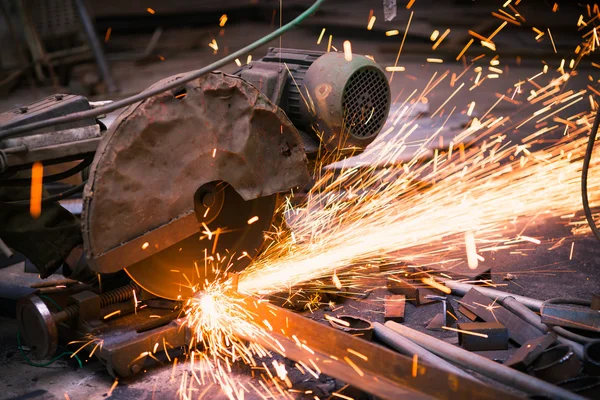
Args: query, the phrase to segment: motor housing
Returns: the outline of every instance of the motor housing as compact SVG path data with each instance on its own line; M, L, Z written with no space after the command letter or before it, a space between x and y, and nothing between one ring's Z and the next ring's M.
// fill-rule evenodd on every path
M387 119L391 102L391 92L385 73L379 65L369 58L354 53L350 61L346 61L344 53L311 51L291 49L270 48L266 56L243 67L235 73L254 85L272 101L282 108L297 128L307 134L317 145L321 144L327 151L338 151L348 149L354 152L364 149L377 137ZM310 147L310 143L305 141L305 147Z

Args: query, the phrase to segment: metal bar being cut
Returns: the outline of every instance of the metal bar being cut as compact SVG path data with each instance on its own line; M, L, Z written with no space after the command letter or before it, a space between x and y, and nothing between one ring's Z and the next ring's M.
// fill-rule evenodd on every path
M316 375L322 373L340 380L383 399L409 398L414 399L436 398L441 399L469 398L488 399L505 399L522 398L517 395L437 368L418 364L418 359L410 358L375 344L311 320L282 308L248 297L243 300L244 307L253 317L252 323L265 327L273 338L259 337L249 337L243 332L238 332L239 336L262 345L309 368Z

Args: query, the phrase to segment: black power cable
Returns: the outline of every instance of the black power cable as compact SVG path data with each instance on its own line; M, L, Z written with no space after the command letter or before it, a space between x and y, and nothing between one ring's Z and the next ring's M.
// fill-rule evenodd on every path
M30 131L60 124L68 123L88 118L100 116L130 105L167 91L174 89L179 88L186 83L203 76L234 61L235 59L256 49L279 37L292 28L298 25L315 12L325 0L316 0L311 7L287 24L269 34L237 51L213 63L198 70L185 74L182 77L162 86L151 89L101 107L49 119L0 131L0 140Z
M77 185L63 191L63 192L43 198L41 202L43 204L45 204L67 198L83 190L87 182L86 180L82 183ZM20 200L18 201L12 201L0 202L0 205L7 206L24 207L22 206L30 207L30 200Z
M67 170L57 174L49 175L43 177L43 183L46 184L46 183L59 181L70 177L80 172L91 164L93 160L93 155L92 157L88 157L83 160L75 166ZM0 187L5 186L29 186L31 183L31 179L21 178L16 178L12 179L0 179Z
M587 182L589 167L600 122L600 110L596 110L596 116L589 137L585 155L583 160L581 184L582 203L587 221L595 237L600 241L600 232L593 218L589 204Z

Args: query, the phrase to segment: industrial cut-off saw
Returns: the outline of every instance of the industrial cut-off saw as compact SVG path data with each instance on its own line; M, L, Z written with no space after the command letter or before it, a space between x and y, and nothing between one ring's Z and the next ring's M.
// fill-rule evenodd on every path
M215 277L212 269L205 266L206 257L233 259L231 271L242 271L259 253L283 195L310 182L308 160L324 152L358 152L374 140L385 123L390 107L390 89L384 73L374 61L356 54L348 62L343 54L271 48L266 56L241 68L233 76L216 71L129 106L106 128L100 120L92 118L40 129L0 141L0 178L14 170L23 169L38 161L48 164L79 160L86 177L81 225L85 253L89 267L105 279L104 289L97 283L81 283L48 295L30 295L19 302L17 316L24 341L40 359L52 357L60 340L94 338L103 343L96 353L114 376L127 376L140 372L146 357L139 356L161 338L175 348L190 343L185 329L179 329L180 304L193 294L191 288ZM58 94L0 115L0 131L66 114L88 110L95 106L82 96ZM128 280L111 284L108 276L124 269ZM172 84L184 75L176 75L154 84L149 90ZM219 240L205 240L206 232L220 232Z

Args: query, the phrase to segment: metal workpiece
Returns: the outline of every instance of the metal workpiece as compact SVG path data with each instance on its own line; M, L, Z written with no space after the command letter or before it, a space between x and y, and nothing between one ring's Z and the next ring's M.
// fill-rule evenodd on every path
M550 348L541 353L537 359L532 363L528 370L535 376L548 382L556 383L576 377L582 371L582 364L577 358L570 346L561 344Z
M192 338L192 332L187 328L185 319L177 317L178 312L164 314L161 318L153 318L145 325L138 322L143 318L148 319L148 313L142 316L128 315L120 322L117 329L105 332L97 336L97 340L102 341L102 345L95 354L105 364L110 375L116 378L126 378L140 373L144 368L144 364L151 354L157 354L152 357L162 356L165 352L190 345Z
M453 294L463 296L470 290L474 288L476 289L481 293L493 300L502 301L507 297L512 297L533 311L539 311L542 305L543 301L498 290L483 286L478 286L460 282L452 280L439 278L448 288L452 289Z
M304 75L302 83L304 89L299 92L303 95L303 101L299 102L301 121L301 126L309 133L319 135L325 148L330 151L351 147L364 148L375 139L386 121L391 103L391 91L383 69L375 62L361 55L354 54L349 62L343 53L331 52L324 54L312 63Z
M236 333L242 338L261 344L272 351L295 361L302 362L314 371L339 379L382 399L396 399L400 398L429 399L433 398L444 399L467 398L490 399L511 399L520 397L501 389L466 379L433 366L415 365L412 359L380 346L308 319L292 312L252 298L246 298L241 300L252 319L252 323L268 329L269 335L258 335L249 337L246 329Z
M540 311L541 317L541 321L546 324L579 329L595 332L600 332L600 311L590 308L591 302L587 300L579 299L551 299L543 303Z
M541 395L554 399L583 399L583 397L531 376L497 363L491 360L414 330L402 325L389 321L385 325L415 343L443 358L465 368L476 371L481 374L513 388L518 389L530 394Z
M470 380L477 380L473 375L468 373L429 351L411 341L383 324L375 322L374 325L375 338L389 347L408 357L412 357L416 354L419 361L457 375Z

